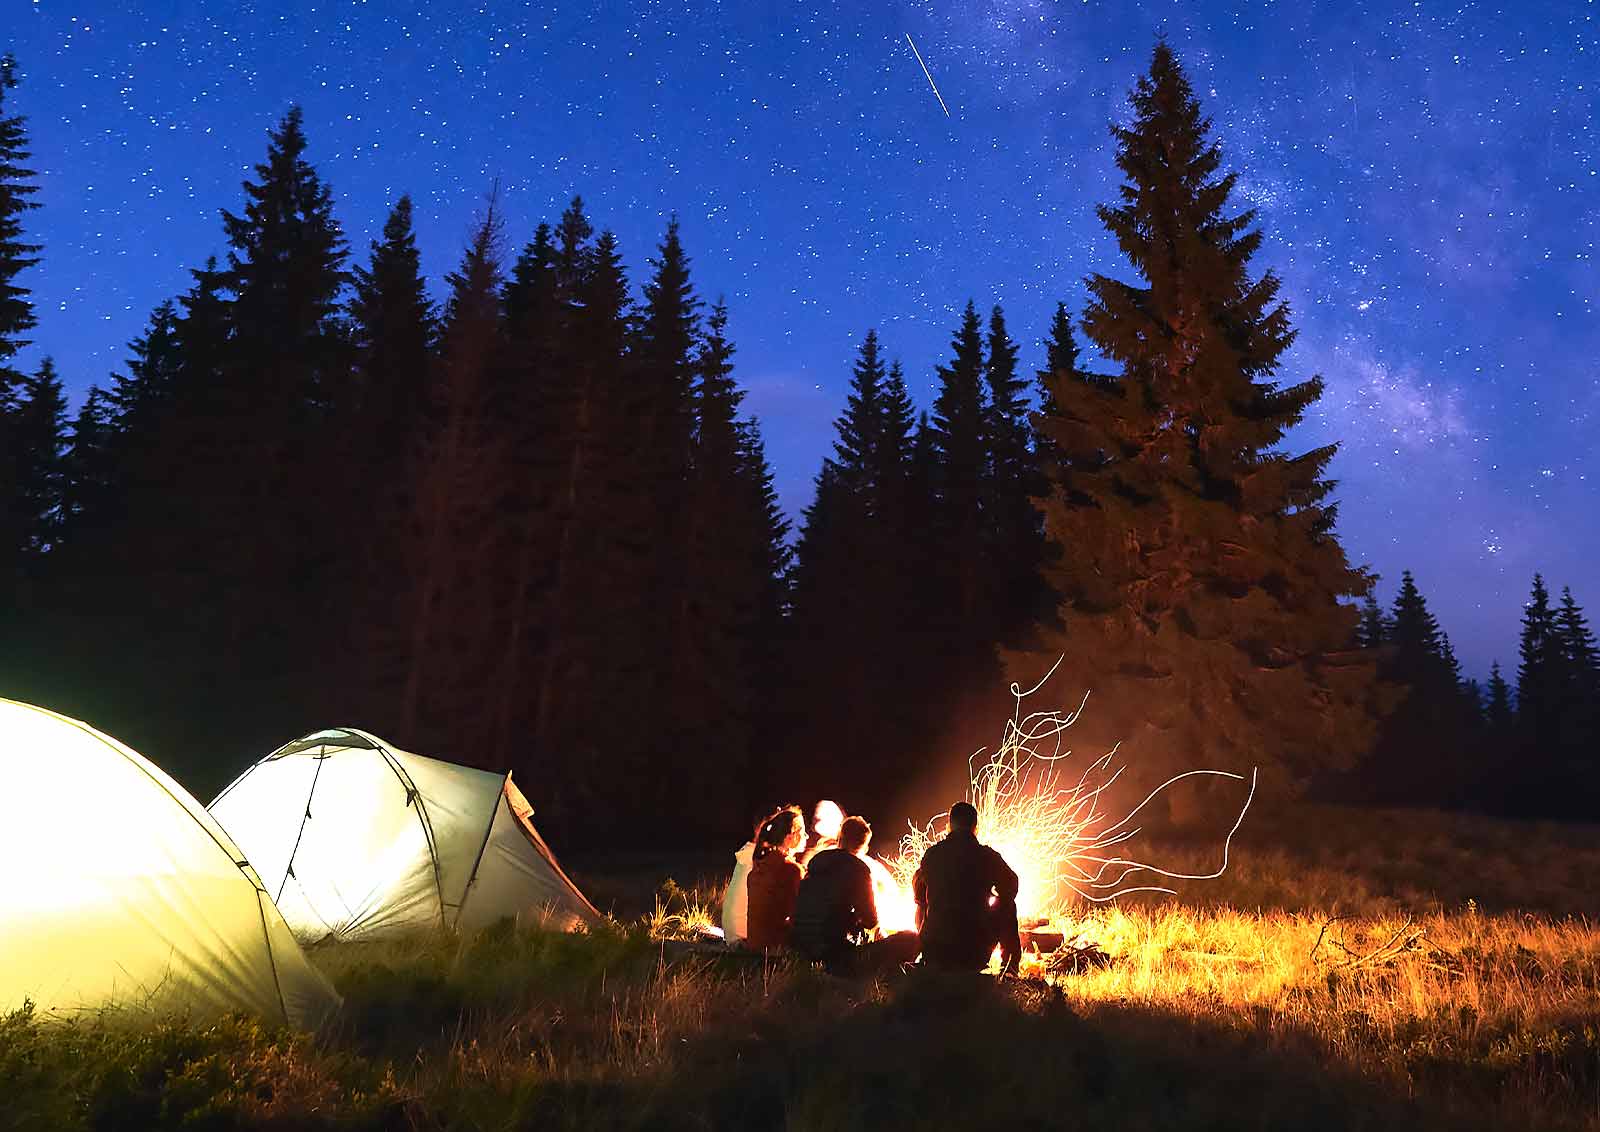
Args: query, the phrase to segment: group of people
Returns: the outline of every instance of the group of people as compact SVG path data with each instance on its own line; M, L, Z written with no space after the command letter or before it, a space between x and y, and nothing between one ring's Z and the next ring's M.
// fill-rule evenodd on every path
M788 949L839 974L867 974L918 961L934 969L981 971L999 946L1003 972L1014 972L1021 955L1015 903L1019 879L997 851L977 841L977 810L964 800L950 807L946 836L927 849L913 879L916 930L886 932L880 928L876 877L887 877L887 868L868 853L873 830L862 816L845 817L835 802L823 801L815 807L810 831L798 806L784 806L765 819L735 856L736 867L725 894L722 912L724 938L728 943L766 952Z

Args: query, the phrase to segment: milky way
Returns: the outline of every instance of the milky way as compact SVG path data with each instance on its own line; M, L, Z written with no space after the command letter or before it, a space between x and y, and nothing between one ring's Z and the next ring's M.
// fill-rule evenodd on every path
M670 212L679 212L702 295L726 295L749 407L761 416L787 508L803 508L842 401L854 347L870 325L904 363L923 407L962 305L1002 303L1031 369L1055 302L1081 307L1086 272L1128 273L1092 211L1116 191L1107 124L1127 117L1126 94L1159 34L1179 51L1268 239L1257 263L1280 272L1300 333L1280 378L1323 374L1329 393L1291 440L1300 448L1337 439L1341 533L1352 558L1382 573L1384 598L1410 567L1475 675L1496 658L1513 665L1519 608L1536 568L1600 613L1600 272L1595 259L1600 230L1600 9L1593 0L1492 5L974 2L480 5L105 3L0 2L0 47L15 51L26 79L8 105L29 116L43 208L28 218L45 259L29 276L41 318L26 364L53 353L74 394L108 378L155 303L186 288L186 270L223 249L218 209L240 207L240 182L264 151L266 131L293 101L304 105L313 161L332 186L350 243L362 255L398 194L412 193L427 267L436 280L452 264L493 179L499 178L515 245L580 192L597 223L617 231L637 281ZM946 118L906 43L910 35L951 108Z

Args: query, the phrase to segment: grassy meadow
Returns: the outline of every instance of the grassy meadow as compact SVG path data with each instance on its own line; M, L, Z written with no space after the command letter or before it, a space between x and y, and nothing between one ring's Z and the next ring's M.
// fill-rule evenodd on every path
M938 1126L1151 1129L1600 1129L1600 899L1600 830L1507 823L1430 814L1307 808L1248 825L1228 875L1168 897L1084 910L1068 928L1102 963L1037 962L1018 981L909 975L870 983L835 979L797 964L705 956L676 943L717 898L716 862L672 862L681 886L635 862L578 862L578 880L618 917L581 937L501 926L475 939L318 948L311 952L347 1000L340 1018L319 1034L294 1033L237 1017L214 1023L107 1017L71 1024L41 1024L24 1011L0 1020L0 1126L31 1129L854 1129ZM1207 863L1216 846L1175 843L1162 847L1163 862Z

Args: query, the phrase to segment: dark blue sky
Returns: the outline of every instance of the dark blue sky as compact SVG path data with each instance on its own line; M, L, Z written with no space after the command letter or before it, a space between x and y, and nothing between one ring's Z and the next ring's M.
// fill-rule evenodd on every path
M223 248L218 209L240 207L240 182L264 152L266 131L292 101L304 105L313 161L333 187L346 233L361 256L399 193L412 193L427 266L436 280L455 259L493 178L500 178L513 246L580 192L597 224L617 231L637 281L670 212L679 212L701 293L727 296L747 405L761 417L787 507L797 513L831 438L856 342L873 325L903 363L923 406L964 301L1003 304L1030 369L1055 302L1081 307L1086 272L1128 273L1092 211L1116 189L1106 124L1125 115L1125 94L1163 32L1188 69L1268 238L1258 264L1279 270L1301 334L1281 378L1323 373L1329 393L1293 438L1299 448L1336 439L1342 537L1352 558L1382 572L1384 601L1409 566L1474 674L1514 660L1517 618L1535 569L1600 611L1600 144L1600 8L1594 0L1448 6L1431 3L1047 3L1029 0L904 3L467 4L111 3L0 0L0 47L15 51L26 78L8 104L29 116L43 208L28 218L45 259L29 276L41 322L24 364L53 353L74 394L116 369L153 305L187 287L186 270ZM950 109L947 119L906 40L911 35Z

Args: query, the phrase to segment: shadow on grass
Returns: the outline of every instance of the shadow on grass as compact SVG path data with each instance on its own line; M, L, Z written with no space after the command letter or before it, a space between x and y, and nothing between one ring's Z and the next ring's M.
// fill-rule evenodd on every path
M641 1117L634 1127L782 1129L818 1132L934 1125L945 1127L1039 1129L1068 1127L1132 1129L1369 1129L1474 1127L1470 1115L1409 1100L1396 1089L1332 1066L1322 1045L1308 1036L1252 1032L1146 1008L1102 1007L1085 1016L1048 988L919 975L842 1019L807 1017L801 1010L765 1034L709 1041L687 1055L668 1103ZM1475 1125L1507 1128L1503 1117Z

